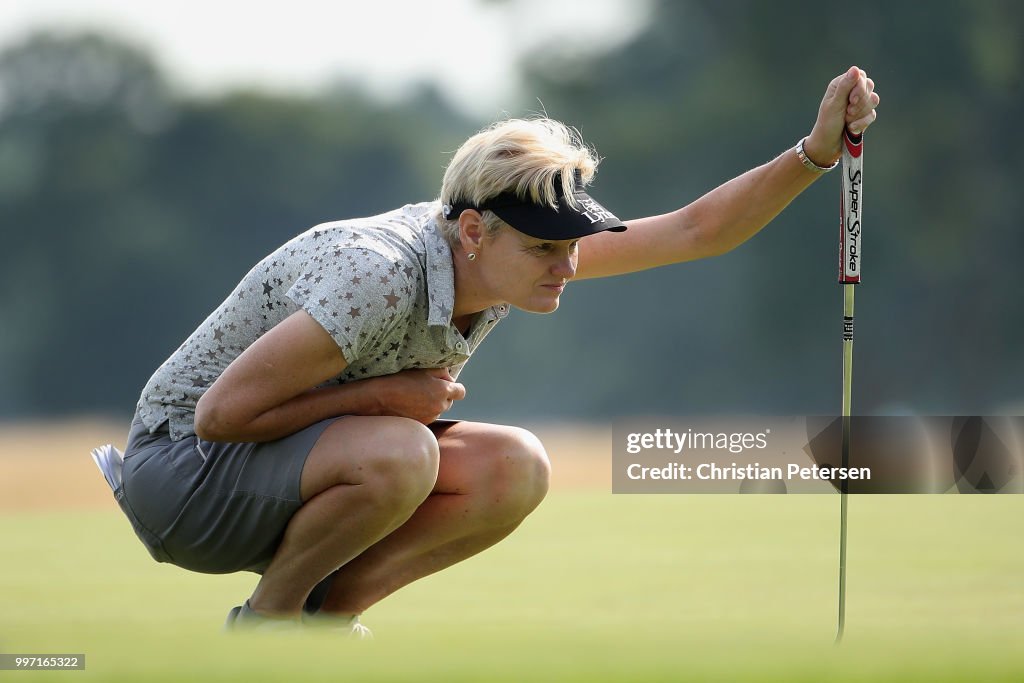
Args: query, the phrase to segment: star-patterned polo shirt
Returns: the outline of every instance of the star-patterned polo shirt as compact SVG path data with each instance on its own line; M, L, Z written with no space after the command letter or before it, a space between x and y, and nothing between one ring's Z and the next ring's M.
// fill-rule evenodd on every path
M451 322L454 305L454 273L451 249L437 224L438 202L412 204L375 217L323 223L299 235L260 261L241 281L233 291L156 371L145 387L138 404L138 414L151 432L168 421L170 436L176 441L194 434L194 412L198 400L228 366L246 347L293 313L303 308L329 332L340 348L348 364L345 370L323 386L391 374L410 368L448 368L455 378L489 331L509 312L508 304L493 307L476 315L465 337Z

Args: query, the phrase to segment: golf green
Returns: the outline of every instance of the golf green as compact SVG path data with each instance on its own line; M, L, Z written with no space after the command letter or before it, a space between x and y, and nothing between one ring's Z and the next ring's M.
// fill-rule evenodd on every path
M1024 671L1024 496L850 496L847 635L840 648L833 645L837 595L838 497L830 495L750 496L619 496L593 491L556 491L513 537L478 557L404 589L364 615L377 639L352 643L322 634L224 635L218 630L229 608L247 597L254 575L206 576L152 563L111 500L109 511L0 512L4 562L0 563L0 653L85 653L86 671L13 674L36 680L158 681L401 680L431 681L926 680L1022 680Z

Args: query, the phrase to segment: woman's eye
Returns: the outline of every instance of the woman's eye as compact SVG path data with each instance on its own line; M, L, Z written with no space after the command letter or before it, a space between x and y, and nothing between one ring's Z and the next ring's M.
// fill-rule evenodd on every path
M543 243L531 247L531 251L539 255L546 255L554 252L559 247L554 243ZM565 247L566 251L571 254L576 252L578 245L578 241L573 241Z

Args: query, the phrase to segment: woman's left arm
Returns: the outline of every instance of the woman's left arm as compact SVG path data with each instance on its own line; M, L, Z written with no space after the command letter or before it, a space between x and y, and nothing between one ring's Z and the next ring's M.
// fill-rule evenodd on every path
M627 221L628 230L621 233L604 232L582 239L579 244L579 263L575 279L606 277L722 254L734 248L754 235L777 215L821 174L804 166L792 148L769 162L751 170L718 187L687 206L671 213ZM863 132L875 119L879 97L874 92L874 84L863 70L853 67L830 83L822 100L814 127L805 141L804 151L810 161L821 167L829 166L840 158L843 128L847 126L854 132Z

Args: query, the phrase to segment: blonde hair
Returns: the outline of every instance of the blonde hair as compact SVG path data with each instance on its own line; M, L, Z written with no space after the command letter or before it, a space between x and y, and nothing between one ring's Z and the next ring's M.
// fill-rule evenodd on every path
M599 160L595 151L583 141L580 132L546 116L530 119L511 119L494 123L471 137L456 151L445 172L440 195L441 205L451 205L457 201L478 205L504 192L512 192L522 199L557 208L555 180L558 175L566 200L574 206L573 188L575 171L579 170L584 186L594 178ZM459 245L459 227L457 217L448 221L439 210L437 221L452 247ZM483 211L482 216L489 235L493 235L507 224L490 211Z

